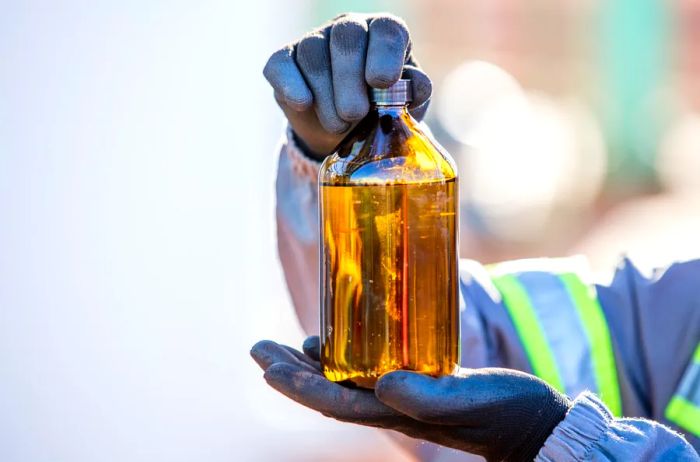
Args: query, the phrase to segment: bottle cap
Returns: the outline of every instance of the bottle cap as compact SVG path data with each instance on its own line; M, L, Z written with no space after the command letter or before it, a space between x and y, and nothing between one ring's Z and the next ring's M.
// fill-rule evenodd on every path
M370 101L378 105L388 105L403 104L412 101L412 89L410 83L410 79L399 79L396 83L385 89L371 88L370 95Z

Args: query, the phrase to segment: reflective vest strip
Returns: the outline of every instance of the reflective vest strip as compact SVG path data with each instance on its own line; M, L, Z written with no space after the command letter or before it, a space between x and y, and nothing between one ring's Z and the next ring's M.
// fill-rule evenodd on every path
M572 299L585 331L591 351L591 359L599 396L615 416L622 416L622 409L620 391L611 337L603 311L598 301L594 288L583 283L579 277L572 273L560 274L560 278Z
M536 314L525 289L515 276L508 274L493 278L493 282L503 298L504 304L515 326L517 332L520 337L534 374L538 376L560 392L566 393L555 361L553 353L547 344L543 329L538 320Z
M700 438L700 407L696 406L692 403L684 399L683 397L677 395L673 396L666 409L665 415L668 420L674 423L692 433L696 436Z
M684 373L676 393L672 398L665 410L665 417L670 421L676 424L680 427L694 434L695 436L700 437L700 343L696 349L689 365Z
M684 373L678 388L675 394L682 397L696 406L700 408L700 361L696 361L694 357L690 364Z
M598 387L591 359L591 350L585 330L571 296L559 276L551 272L535 271L529 271L516 274L517 278L527 293L545 337L546 342L553 354L562 384L567 395L576 396L583 391L588 390L598 393Z

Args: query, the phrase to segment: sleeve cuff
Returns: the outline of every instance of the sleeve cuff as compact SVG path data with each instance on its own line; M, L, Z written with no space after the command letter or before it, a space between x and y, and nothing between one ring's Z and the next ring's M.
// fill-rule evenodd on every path
M563 421L559 423L547 440L535 459L536 462L552 462L565 460L574 461L588 460L591 452L605 434L613 417L607 409L597 397L591 393L585 392L577 397Z
M285 138L284 148L286 152L293 170L298 176L317 181L321 163L307 156L295 141L291 126L287 126L285 133Z

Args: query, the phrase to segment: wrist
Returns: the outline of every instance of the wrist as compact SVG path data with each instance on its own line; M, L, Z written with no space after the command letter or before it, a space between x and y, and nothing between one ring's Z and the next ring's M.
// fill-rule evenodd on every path
M516 448L507 459L514 461L530 461L534 460L538 453L554 430L565 418L572 405L572 401L567 397L551 388L549 397L541 401L543 407L538 410L537 415L529 432L525 432L525 437L519 448Z
M302 178L309 181L316 182L318 178L319 170L321 165L321 161L314 159L304 152L298 143L290 125L287 125L284 136L285 140L283 146L283 154L280 158L286 160L291 172L294 172L294 177Z
M563 460L575 455L589 455L595 446L604 439L614 417L598 397L589 392L583 392L571 403L571 407L564 420L557 425L542 447L535 460L539 462L544 461Z
M291 138L294 142L303 155L316 162L322 162L327 155L318 153L311 149L307 144L294 130L290 128Z

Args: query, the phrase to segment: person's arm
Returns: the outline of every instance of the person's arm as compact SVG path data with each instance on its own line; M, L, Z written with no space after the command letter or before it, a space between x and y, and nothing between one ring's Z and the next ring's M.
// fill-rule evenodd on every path
M319 324L319 249L318 210L317 196L318 192L317 177L320 164L303 153L293 139L291 128L288 128L281 144L278 165L276 188L276 211L278 252L289 292L300 324L307 335L318 334Z

